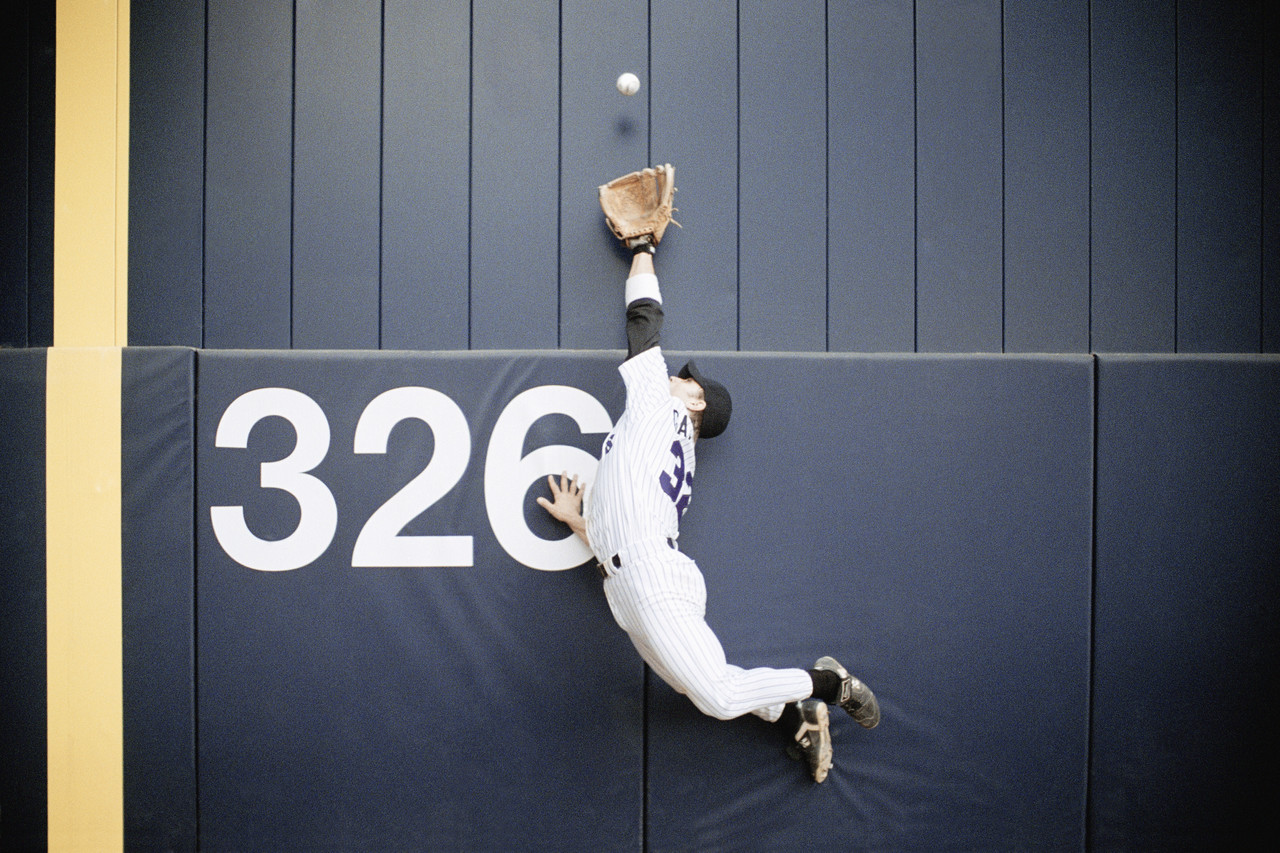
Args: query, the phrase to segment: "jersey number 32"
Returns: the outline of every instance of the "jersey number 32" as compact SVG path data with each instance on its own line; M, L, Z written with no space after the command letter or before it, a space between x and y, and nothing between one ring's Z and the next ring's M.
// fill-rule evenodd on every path
M675 504L678 518L682 518L691 500L691 491L693 476L692 472L686 473L684 452L681 441L677 440L671 444L671 451L674 457L674 470L670 472L664 470L659 477L659 482L662 489L671 499Z

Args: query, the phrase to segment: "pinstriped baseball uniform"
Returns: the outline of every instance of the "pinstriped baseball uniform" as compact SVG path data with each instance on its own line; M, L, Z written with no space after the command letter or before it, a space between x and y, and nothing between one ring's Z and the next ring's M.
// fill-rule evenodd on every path
M663 315L656 276L645 273L627 279L627 326L630 353L619 369L626 388L626 407L614 430L606 437L595 481L587 495L585 511L588 541L606 573L604 588L612 613L644 659L663 680L688 697L702 713L724 720L752 713L774 722L787 703L810 697L814 685L805 669L743 668L728 664L720 642L705 621L706 588L695 561L678 551L679 520L689 505L695 473L694 428L684 404L672 396L667 365L658 342Z

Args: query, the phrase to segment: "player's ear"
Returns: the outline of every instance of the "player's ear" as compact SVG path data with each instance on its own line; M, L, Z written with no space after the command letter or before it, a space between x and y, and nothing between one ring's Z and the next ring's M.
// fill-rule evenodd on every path
M686 401L686 407L693 412L699 412L705 410L706 406L706 401L704 397L698 397L698 398Z

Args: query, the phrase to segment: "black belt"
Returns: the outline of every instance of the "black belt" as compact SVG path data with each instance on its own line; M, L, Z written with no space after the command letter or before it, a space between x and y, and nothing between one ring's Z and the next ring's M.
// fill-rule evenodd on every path
M622 565L620 554L616 553L609 560L615 570L620 569ZM608 578L608 572L604 563L597 561L597 568L602 578ZM674 539L668 537L666 540L668 546L673 550L677 549L677 545Z

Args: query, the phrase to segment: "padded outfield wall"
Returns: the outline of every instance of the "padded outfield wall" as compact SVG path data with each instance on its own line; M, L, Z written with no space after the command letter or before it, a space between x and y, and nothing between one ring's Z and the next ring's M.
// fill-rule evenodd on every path
M734 661L788 666L834 652L876 686L886 718L872 733L835 718L836 768L821 786L785 755L776 732L758 720L712 721L647 673L608 615L594 570L532 502L547 470L583 469L622 404L616 353L261 353L132 348L121 354L121 650L123 665L123 791L125 844L132 849L704 849L773 850L802 840L861 850L1190 849L1251 838L1267 824L1280 752L1264 721L1275 691L1280 460L1275 443L1280 363L1271 357L885 356L701 354L737 392L734 429L700 448L699 488L681 539L708 576L710 618ZM0 353L3 390L5 712L3 832L7 850L44 846L44 677L57 650L45 650L43 519L45 406L63 391L46 383L45 350Z

